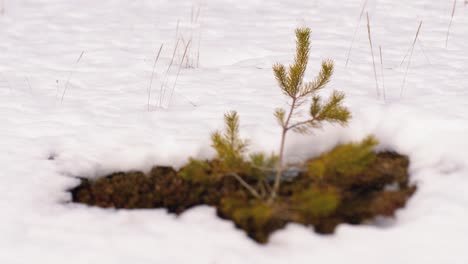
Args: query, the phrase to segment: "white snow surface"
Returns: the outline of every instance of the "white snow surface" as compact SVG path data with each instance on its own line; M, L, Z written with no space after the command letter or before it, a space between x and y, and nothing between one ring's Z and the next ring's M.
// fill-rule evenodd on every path
M369 0L365 10L369 14L380 96L377 95L365 13L361 19L347 68L345 62L361 10L362 1L294 0L287 1L177 0L79 0L4 0L4 12L0 17L0 263L100 263L363 263L468 263L468 5L458 1L445 46L454 1L416 0ZM294 29L305 25L312 29L312 50L307 77L313 79L323 58L332 58L336 65L333 80L321 95L326 96L334 89L344 91L353 118L348 127L328 126L310 136L291 135L286 143L289 160L307 158L329 149L338 143L361 139L372 133L380 140L379 149L391 149L410 156L411 179L419 188L404 209L398 211L396 218L361 226L340 225L332 236L317 235L309 228L293 224L273 234L268 245L257 245L230 222L218 219L213 208L203 206L192 209L178 217L161 210L110 210L72 204L68 189L78 185L77 176L93 178L111 172L136 169L149 170L154 164L180 166L191 156L199 158L213 157L209 139L210 132L223 126L223 112L237 109L241 118L241 133L252 140L251 150L275 151L278 147L280 131L272 115L273 109L288 102L275 83L270 67L276 62L289 63L294 53ZM190 39L192 48L187 52L191 67L182 67L174 89L174 85L184 47ZM147 101L154 60L162 43L163 49L155 68L149 110ZM419 22L423 22L413 53L400 65L412 45ZM383 95L379 45L382 49L386 100ZM174 63L166 77L177 38L181 39ZM411 61L403 90L405 74L410 56ZM166 95L160 104L161 86Z

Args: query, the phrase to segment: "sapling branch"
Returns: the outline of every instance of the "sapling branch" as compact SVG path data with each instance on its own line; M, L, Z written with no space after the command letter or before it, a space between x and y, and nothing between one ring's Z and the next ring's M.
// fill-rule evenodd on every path
M299 122L296 123L291 125L288 128L287 126L287 130L295 129L295 128L305 125L313 125L313 124L317 119L315 118L313 118L311 119Z
M244 188L248 190L251 195L258 199L261 199L262 197L252 186L245 181L236 173L230 173L226 175L229 176L231 176L235 178Z

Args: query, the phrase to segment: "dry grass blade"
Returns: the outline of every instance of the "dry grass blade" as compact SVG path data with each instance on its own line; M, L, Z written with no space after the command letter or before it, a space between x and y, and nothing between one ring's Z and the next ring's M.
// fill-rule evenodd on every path
M177 21L176 28L176 32L175 37L176 43L179 38L179 31L180 19L178 19Z
M59 80L56 80L56 92L55 99L57 99L59 92Z
M82 51L80 55L75 63L74 67L73 68L70 72L65 85L62 95L61 99L61 103L63 103L64 97L69 85L71 79L75 71L78 64L82 58L85 52L86 51Z
M193 37L191 35L186 43L184 36L181 39L182 43L182 47L186 47L184 48L184 52L182 55L181 64L183 64L185 58L185 67L189 68L190 67L189 56L188 56L190 52L191 47L190 44L192 41ZM186 48L189 47L188 49Z
M159 107L162 107L163 97L164 99L165 90L164 88L166 84L169 72L173 64L174 60L177 50L180 40L181 39L178 39L175 46L172 56L171 60L165 73L165 76L161 84L160 90L160 94Z
M346 62L346 67L348 64L349 60L354 43L360 23L361 23L362 17L364 13L365 8L368 0L365 0L362 6L361 11L358 22L355 29L353 36L348 52Z
M421 27L423 22L421 21L418 27L414 40L412 44L410 53L409 58L409 59L405 73L402 85L400 92L400 99L403 95L403 92L406 81L408 71L410 66L413 53L416 42L417 42Z
M399 66L401 67L406 60L406 59L411 51L411 46L410 46L405 54L405 55L401 62Z
M428 63L428 64L432 65L432 64L430 60L425 51L420 39L418 39L416 44L417 44L425 58ZM405 54L405 55L401 62L399 66L401 67L406 60L408 56L411 51L412 46L410 46Z
M197 51L196 60L196 66L198 69L199 65L200 57L200 53L201 37L201 30L200 28L198 39Z
M420 49L425 58L429 65L433 65L432 64L423 47L423 45L422 45L420 40L417 41L418 46Z
M26 77L25 80L27 84L30 91L31 94L32 92L32 87L29 80L29 77Z
M383 97L384 101L386 100L386 96L385 83L384 73L383 60L382 49L380 45L379 47L380 59L381 67L382 81L382 85Z
M153 80L155 72L155 68L161 53L164 44L161 44L161 45L158 52L153 65L151 77L149 86L148 91L148 97L147 104L148 112L150 109L150 104L151 92Z
M186 55L190 45L191 45L191 40L189 40L186 46L182 57L181 62L179 65L179 67L177 73L176 78L175 80L172 88L170 97L168 105L172 100L173 94L175 90L176 85L178 80L179 75L181 71L183 61ZM191 103L193 104L192 101Z
M376 92L378 99L380 96L379 86L378 83L377 74L375 61L373 49L373 45L371 35L371 30L370 21L368 13L367 14L367 23L368 37L370 45L372 58L374 74L376 85Z
M201 7L199 3L196 7L195 4L192 5L191 13L191 17L190 19L191 23L197 23L200 16Z
M447 30L446 39L446 43L445 47L447 48L448 46L448 42L449 38L450 30L452 24L456 9L456 0L454 0L452 12L450 22ZM465 3L466 5L466 0Z

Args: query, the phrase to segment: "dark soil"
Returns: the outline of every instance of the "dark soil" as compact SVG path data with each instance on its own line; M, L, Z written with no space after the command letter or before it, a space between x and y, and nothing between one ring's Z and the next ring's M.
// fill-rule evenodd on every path
M180 176L180 172L168 167L154 167L149 174L138 172L118 172L93 181L82 178L80 185L71 190L73 202L108 208L124 208L128 209L145 208L165 208L170 212L179 214L196 205L208 205L216 207L218 215L223 218L232 220L238 228L243 229L251 238L260 243L266 243L270 234L276 230L283 228L289 221L313 227L316 232L324 234L332 233L339 223L360 224L379 215L393 216L396 210L405 206L408 199L415 191L417 187L409 185L407 169L409 162L407 157L390 152L384 152L377 155L366 171L357 175L345 175L333 174L318 180L302 172L295 178L283 180L279 195L272 205L254 198L232 177L219 177L213 180L203 181L193 181ZM255 187L258 183L258 178L242 175L243 179ZM215 161L207 161L208 165Z

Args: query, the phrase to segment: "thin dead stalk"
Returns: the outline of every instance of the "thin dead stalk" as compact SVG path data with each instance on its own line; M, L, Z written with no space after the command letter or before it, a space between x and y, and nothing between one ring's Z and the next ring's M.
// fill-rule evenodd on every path
M155 72L155 68L161 53L164 44L161 44L161 45L157 54L156 58L155 58L153 66L152 71L150 82L148 89L148 97L147 104L148 112L150 109L150 102L152 86L154 76Z
M190 44L192 41L192 36L190 36L189 40L186 42L184 37L181 38L182 43L182 47L186 47L184 48L184 52L181 61L181 63L182 65L185 58L185 67L189 68L191 64L189 60L190 59L188 55L191 53L191 48ZM186 48L189 47L189 49ZM186 53L188 54L185 54Z
M411 47L413 46L410 46L405 54L405 55L400 64L400 68L406 60L406 59L411 51Z
M196 64L197 69L199 66L200 57L200 53L201 37L202 33L201 32L201 23L200 26L198 34L198 43L197 47Z
M86 51L82 51L80 55L76 61L73 68L70 72L68 77L64 88L63 91L61 99L61 103L63 103L64 97L69 85L71 79L73 75L76 70L78 64L82 58L85 52Z
M425 58L429 65L433 65L432 64L423 47L420 40L417 41L418 46L420 49Z
M32 88L30 84L29 77L26 77L25 80L27 84L30 91L31 94L32 92Z
M425 58L428 63L428 64L432 65L432 64L424 49L420 39L418 39L417 42L418 46L420 49ZM411 51L412 46L410 46L405 54L405 55L400 64L400 68L406 60L408 56Z
M418 38L423 21L420 21L414 40L412 44L408 62L404 77L402 85L400 92L400 99L403 95L404 87L406 82L407 74L409 70L410 64L411 66L411 61L415 45L418 39Z
M181 71L182 65L182 63L184 59L187 54L188 49L191 44L191 40L189 40L186 46L182 57L181 62L179 65L179 66L175 80L172 88L171 93L168 104L172 101L173 94L175 90L176 85Z
M366 13L367 17L367 23L368 37L370 45L372 58L374 74L376 85L376 92L378 99L380 96L380 94L378 81L376 67L374 55L373 48L372 40L371 35L371 29L369 17L368 13Z
M170 63L165 73L165 76L161 84L160 90L160 94L159 107L162 107L162 104L164 96L165 90L164 88L166 84L169 72L173 64L175 56L180 40L178 39L175 46Z
M59 98L58 97L59 91L59 80L56 80L56 92L55 99Z
M383 60L382 49L380 45L379 47L380 58L381 68L382 80L382 84L383 98L385 102L386 100L386 95L385 84L384 71Z
M354 31L353 37L349 48L346 61L346 65L345 66L349 65L348 64L351 53L354 43L357 33L358 30L361 23L362 17L364 13L365 8L368 0L364 0L361 10L361 11L358 22Z
M177 20L176 31L175 40L177 41L179 37L178 38L179 33L179 29L180 19Z
M192 17L192 24L196 23L200 23L200 25L198 31L198 43L196 53L196 61L194 66L197 68L199 67L200 54L201 36L201 22L199 22L199 20L201 12L201 5L198 5L196 15L194 21Z
M450 30L452 24L456 9L456 2L458 1L454 0L452 12L450 22L447 30L445 47L447 48L448 46L448 42L449 38ZM466 5L466 0L465 3Z

